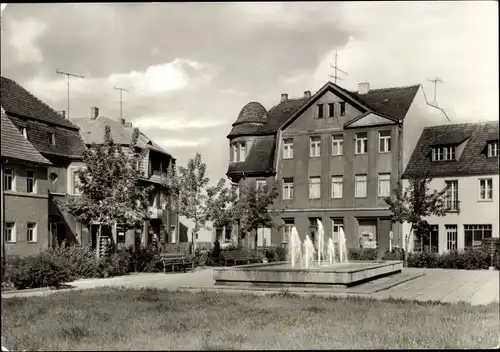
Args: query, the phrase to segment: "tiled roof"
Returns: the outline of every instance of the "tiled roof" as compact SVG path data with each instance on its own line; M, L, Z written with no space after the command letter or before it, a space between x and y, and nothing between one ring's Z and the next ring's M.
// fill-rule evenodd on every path
M128 145L131 143L133 134L133 127L128 127L122 124L120 121L105 117L100 116L95 119L88 118L75 118L73 120L80 128L82 138L86 144L91 144L93 143L100 144L104 143L105 126L108 125L110 126L111 137L115 143L123 145ZM171 155L165 151L140 131L137 146L142 149L147 148L169 155Z
M0 99L1 105L8 115L17 115L61 126L77 129L77 127L70 121L64 118L53 109L29 92L14 81L5 77L1 77L0 91L1 91Z
M412 103L415 96L420 86L421 85L411 85L411 86L377 89L369 90L367 94L360 94L357 92L350 92L353 96L375 111L398 119L403 119Z
M275 140L274 136L261 136L256 138L244 162L231 162L229 165L227 174L233 174L259 172L265 173L266 172L273 172L274 168Z
M233 126L244 123L260 123L265 124L268 120L268 114L266 110L263 105L257 102L250 102L243 107L239 114L238 118L234 124L233 122Z
M428 127L424 129L403 176L404 179L427 171L430 177L445 177L475 175L488 174L494 174L499 172L499 158L488 158L486 154L487 149L486 144L490 137L495 136L498 140L499 126L499 121L490 122L459 124ZM431 145L442 144L442 141L453 135L457 135L461 138L466 135L470 137L464 142L465 146L458 160L454 161L431 161ZM457 139L450 138L455 143Z
M32 162L39 164L50 165L51 163L39 153L33 145L26 139L24 137L20 131L5 114L2 108L1 115L1 156L3 157Z

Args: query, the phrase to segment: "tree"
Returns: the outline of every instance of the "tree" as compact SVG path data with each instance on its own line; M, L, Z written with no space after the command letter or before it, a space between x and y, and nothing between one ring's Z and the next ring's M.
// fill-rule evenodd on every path
M447 213L446 202L446 196L447 188L430 191L429 184L432 180L426 173L415 175L409 179L409 185L404 191L401 182L398 182L398 186L393 197L388 197L384 198L392 213L392 222L405 223L409 223L411 226L408 234L405 234L404 240L405 248L405 263L407 262L408 256L409 241L414 230L427 237L431 228L425 217L433 216L443 216Z
M148 211L149 201L148 197L152 186L147 187L141 186L139 181L142 175L140 167L140 162L144 156L144 150L139 154L137 150L138 129L134 129L129 153L124 152L121 146L114 143L110 135L110 127L106 124L105 129L104 143L100 145L93 144L83 154L83 161L86 165L79 173L79 186L80 195L68 195L59 203L62 209L74 216L76 220L87 226L98 223L97 243L100 244L102 226L111 226L116 223L122 224L127 228L132 228L149 219L150 215ZM99 245L96 252L99 253Z
M212 222L214 228L232 228L233 224L238 220L236 211L236 207L238 200L238 196L235 189L226 187L224 179L221 179L216 187L209 189L208 194L209 194L207 206L207 216Z
M257 187L254 185L248 185L242 187L240 198L235 207L233 217L240 220L240 239L247 233L254 233L255 249L257 251L257 230L262 227L267 228L275 228L279 227L274 221L274 217L280 213L272 206L279 193L275 187L270 188L266 186Z
M224 183L224 179L220 179L215 187L209 187L209 178L205 176L206 172L206 165L202 161L201 156L198 152L194 158L189 159L186 167L180 166L168 175L167 181L170 189L170 194L172 199L170 207L179 215L186 217L194 222L194 227L192 231L192 236L193 252L196 248L196 241L199 230L205 226L207 220L210 220L211 214L213 213L210 209L210 204L223 187Z

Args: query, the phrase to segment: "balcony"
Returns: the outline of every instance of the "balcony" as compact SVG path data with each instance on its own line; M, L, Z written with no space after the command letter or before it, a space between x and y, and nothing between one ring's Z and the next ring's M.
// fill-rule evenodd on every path
M166 217L167 213L166 214L167 210L154 207L150 207L152 206L148 207L148 211L150 212L151 219L161 219L165 217Z

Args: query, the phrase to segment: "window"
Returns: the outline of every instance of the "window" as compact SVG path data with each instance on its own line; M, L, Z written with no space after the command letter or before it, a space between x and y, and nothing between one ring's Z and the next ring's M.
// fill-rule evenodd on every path
M445 181L446 187L446 206L448 210L453 211L457 211L458 209L458 180L451 180L449 181Z
M499 150L498 142L490 142L492 143L488 143L488 157L498 157L498 148Z
M234 162L238 161L238 144L236 143L235 142L232 146L232 159L230 159Z
M450 146L446 147L437 147L432 149L432 161L440 161L455 160L455 154L456 156L455 150L455 146Z
M335 104L333 103L329 103L328 105L329 111L329 115L327 116L331 117L334 117L335 115Z
M293 182L293 178L286 178L288 179L284 179L283 188L283 199L293 199L293 187L294 189Z
M117 233L117 244L125 243L125 232L126 234L125 226L123 225L117 225L117 229L116 227Z
M292 234L292 230L294 226L294 219L283 219L284 222L283 233L282 243L289 243Z
M293 139L289 138L291 139L284 139L283 144L283 158L286 159L292 159L293 157Z
M384 174L379 174L378 177L378 193L379 197L386 197L390 196L390 176L389 172Z
M36 173L33 171L27 171L26 183L27 181L26 189L28 193L34 193L35 191Z
M77 195L82 193L81 192L78 187L81 183L80 184L80 179L79 177L80 173L78 170L74 170L72 174L72 190L71 194Z
M317 112L317 118L319 119L323 118L324 115L323 110L323 104L318 104L317 107L318 111Z
M321 194L320 190L321 186L321 181L320 177L310 177L309 180L309 198L312 199L319 199Z
M14 174L13 169L4 169L4 189L5 191L9 191L13 190L14 186Z
M431 225L431 230L427 233L420 233L417 231L415 232L414 241L413 251L422 252L422 251L427 252L433 252L437 253L439 248L439 229L438 225Z
M338 134L336 135L332 135L332 155L336 156L341 155L343 155L343 136L342 134Z
M344 197L343 196L343 176L332 176L332 193L331 197L336 199Z
M235 142L233 145L233 152L232 154L233 162L240 162L245 161L246 157L246 142Z
M322 221L321 220L321 218L317 217L310 217L309 220L309 235L312 242L315 243L315 238L318 231L318 220Z
M320 155L321 137L319 136L313 136L315 137L310 137L310 157L319 157Z
M257 246L260 247L265 247L269 244L271 243L271 230L270 228L260 227L257 231Z
M345 116L346 112L346 104L345 102L341 102L339 103L340 107L340 116Z
M343 219L332 219L332 240L334 243L338 243L339 242L340 234L340 229L342 228L343 230Z
M447 250L457 250L457 225L445 225L446 232L447 236Z
M9 242L11 243L16 242L15 223L11 222L7 222L5 223L4 232L4 236L5 242Z
M358 198L366 198L367 196L367 176L365 175L355 175L355 197Z
M379 134L379 153L386 153L391 151L391 131L380 131Z
M246 143L244 142L240 142L239 157L239 161L245 161L246 159Z
M464 225L465 245L466 248L481 247L483 239L490 238L492 237L492 225Z
M27 128L25 127L20 127L20 132L22 133L23 137L27 139Z
M33 243L33 242L37 242L36 225L36 223L28 223L27 226L27 241Z
M490 179L480 179L479 182L480 188L479 195L479 199L482 200L492 200L493 196L493 181L490 177Z
M367 153L367 135L366 131L361 133L356 133L355 136L355 154L363 154Z
M55 173L50 173L49 178L49 180L53 183L55 183L58 179L58 175Z
M263 188L265 185L266 187L266 181L264 178L263 180L259 179L260 180L256 180L256 189Z
M55 137L54 133L50 132L47 132L48 138L49 143L53 145L55 145Z

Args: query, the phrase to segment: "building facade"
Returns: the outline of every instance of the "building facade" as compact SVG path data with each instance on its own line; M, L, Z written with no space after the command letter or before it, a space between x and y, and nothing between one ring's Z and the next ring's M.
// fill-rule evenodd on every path
M482 240L491 237L499 237L499 161L498 154L499 122L492 122L460 124L425 128L403 176L404 186L408 186L408 178L426 172L431 179L430 188L437 190L447 189L446 204L448 211L444 217L432 216L426 219L432 227L432 231L428 234L415 233L410 239L410 250L417 251L428 250L441 253L448 251L481 246ZM411 227L408 223L403 225L403 233L408 235Z
M180 241L179 232L179 220L177 214L169 209L170 198L167 194L166 178L168 170L175 167L175 159L168 153L142 133L140 131L135 152L145 151L145 155L140 165L143 175L141 182L144 186L153 186L150 196L150 205L149 210L151 218L149 222L144 222L142 228L133 230L125 230L120 224L116 225L108 235L113 237L113 241L119 245L130 246L140 243L146 246L154 240L161 240L166 243L176 243ZM85 118L75 118L71 120L80 127L81 135L88 147L93 143L100 144L104 143L105 125L109 126L112 140L121 146L125 152L130 152L130 146L132 139L134 128L130 122L125 121L125 119L117 120L101 116L97 107L91 107L90 116ZM79 165L71 168L70 189L73 194L79 192L75 183L77 171L85 165ZM97 237L97 225L91 227L89 242L95 248Z
M348 91L328 81L314 96L308 90L300 99L289 99L287 94L282 94L280 103L268 111L259 103L251 102L242 109L229 135L231 155L227 176L237 185L265 183L269 186L276 185L280 193L275 206L282 213L278 221L282 229L263 229L258 236L258 243L263 244L269 240L274 245L288 242L291 230L295 226L302 240L308 234L314 242L317 229L317 219L321 220L326 235L337 242L340 228L344 229L348 248L377 247L382 253L388 248L390 230L397 239L402 227L391 223L389 209L382 198L390 195L400 178L418 139L415 135L415 131L421 132L425 126L447 123L448 119L443 111L428 104L421 85L371 90L368 83L361 83L357 92Z
M50 239L48 231L48 193L47 189L49 161L40 154L26 138L23 134L9 119L1 108L1 175L2 207L1 212L2 254L13 255L35 254L50 245Z
M66 241L80 243L88 234L85 228L75 222L73 217L61 210L56 202L68 193L68 185L70 181L68 171L72 166L81 164L85 146L79 135L79 128L71 122L62 114L57 112L12 80L1 76L1 104L6 116L16 127L27 141L50 163L46 171L34 170L41 180L37 179L36 193L43 197L47 197L48 201L42 205L40 200L36 201L36 213L45 223L37 226L37 234L43 234L47 228L48 234L48 243L39 244L41 248L56 242ZM6 204L5 211L9 216L22 217L27 208L34 212L34 203L30 202L26 207ZM30 174L24 174L23 169L17 167L12 170L17 173L15 185L19 179L19 192L24 192L24 183L23 178L30 178ZM17 243L8 246L14 254L26 254L25 246Z

